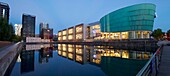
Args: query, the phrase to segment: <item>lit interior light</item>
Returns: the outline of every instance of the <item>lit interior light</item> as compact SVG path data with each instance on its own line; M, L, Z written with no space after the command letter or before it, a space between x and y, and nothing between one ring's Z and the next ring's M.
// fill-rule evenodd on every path
M93 58L96 58L98 56L94 55L93 54Z

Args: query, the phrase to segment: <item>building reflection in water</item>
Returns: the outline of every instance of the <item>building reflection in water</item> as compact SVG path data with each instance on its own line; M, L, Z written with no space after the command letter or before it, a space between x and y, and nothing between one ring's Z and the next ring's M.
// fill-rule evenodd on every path
M147 53L146 51L136 51L132 50L114 49L113 47L107 46L90 46L82 45L64 44L58 44L58 55L71 60L79 63L82 64L90 63L90 64L98 66L109 76L115 75L118 76L125 76L123 75L129 76L136 75L136 74L144 65L147 61L153 54L153 52L149 52L153 50L149 50ZM120 68L120 70L117 69Z
M26 50L26 46L25 45L23 49L25 50L22 50L20 54L21 56L20 55L21 59L21 74L29 72L34 71L34 50Z
M45 48L41 48L39 51L39 63L44 64L42 63L47 63L49 58L52 58L53 56L53 51L52 47L49 47Z
M18 58L22 60L20 60L21 64L21 74L23 74L29 72L34 71L34 52L38 50L39 54L39 63L43 64L41 63L47 63L49 60L48 59L53 57L53 54L54 46L49 44L44 44L42 45L38 44L34 45L30 44L32 45L24 45L24 47L20 54L20 58Z
M146 59L142 60L136 59L131 59L121 58L106 56L102 56L101 58L100 67L103 72L109 76L114 76L112 75L117 76L135 76L146 63L148 60Z
M87 62L88 60L89 62L90 57L89 59L90 55L89 57L90 53L89 55L89 50L86 50L85 46L80 45L66 44L58 44L58 55L69 59L77 62L81 64L83 64Z
M102 56L107 57L114 57L118 58L131 59L146 60L149 59L152 55L154 53L150 52L139 51L129 50L117 49L111 48L107 46L91 46L81 45L65 44L58 44L58 55L60 55L61 56L69 59L83 64L88 62L97 63L95 64L100 64L101 60L101 58Z

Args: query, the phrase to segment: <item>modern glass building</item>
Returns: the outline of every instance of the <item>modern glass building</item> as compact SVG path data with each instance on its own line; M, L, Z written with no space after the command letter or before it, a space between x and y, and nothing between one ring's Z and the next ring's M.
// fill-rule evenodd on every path
M142 4L138 4L130 6L123 8L120 9L112 12L106 15L100 19L101 32L111 33L109 35L111 39L128 39L145 38L149 38L149 36L153 28L154 21L155 15L155 13L156 5L148 3L144 3Z
M154 23L155 13L156 5L149 3L145 3L141 4L138 4L134 5L119 9L108 14L104 16L99 20L101 21L94 22L86 25L82 24L77 25L74 27L63 30L63 32L62 31L57 32L59 33L58 35L59 41L64 41L63 39L65 39L65 41L89 41L89 42L97 40L103 40L105 41L119 39L143 39L150 38L150 34L152 31ZM63 33L64 31L69 31L64 33L68 33L68 35L66 34L65 36L61 37L61 32Z

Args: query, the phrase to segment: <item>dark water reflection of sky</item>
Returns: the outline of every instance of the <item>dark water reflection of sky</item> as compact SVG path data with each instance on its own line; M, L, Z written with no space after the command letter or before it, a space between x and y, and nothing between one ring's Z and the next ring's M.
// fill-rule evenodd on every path
M52 45L45 44L47 45L26 45L24 49L21 52L18 57L11 73L11 76L101 76L114 75L112 74L118 75L122 75L124 74L115 73L113 73L117 71L109 71L111 70L122 69L127 76L129 76L126 74L133 75L137 73L133 73L134 72L138 71L152 55L154 53L148 52L136 51L130 50L126 50L109 48L105 48L102 46L95 47L93 46L85 46L77 45L79 46L73 45L58 45L58 47L55 47ZM128 72L130 71L125 71L130 68L132 68L132 73ZM125 66L121 67L122 64L126 65L127 63L127 66ZM115 64L117 61L120 65ZM115 66L110 66L113 64L113 65L117 65ZM119 67L121 68L116 67L116 66L121 66ZM132 65L131 63L133 63L133 67Z

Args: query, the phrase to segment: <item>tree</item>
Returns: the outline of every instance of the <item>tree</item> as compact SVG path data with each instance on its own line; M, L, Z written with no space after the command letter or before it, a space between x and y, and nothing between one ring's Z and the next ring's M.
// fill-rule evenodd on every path
M3 18L0 18L0 41L13 41L16 37L15 36L14 29L12 25L13 24L8 24L7 20Z
M163 38L163 33L161 29L159 28L155 30L154 30L151 35L152 36L157 40L159 40Z
M0 18L0 40L5 41L5 40L9 40L9 28L8 30L9 26L6 19L2 18Z

